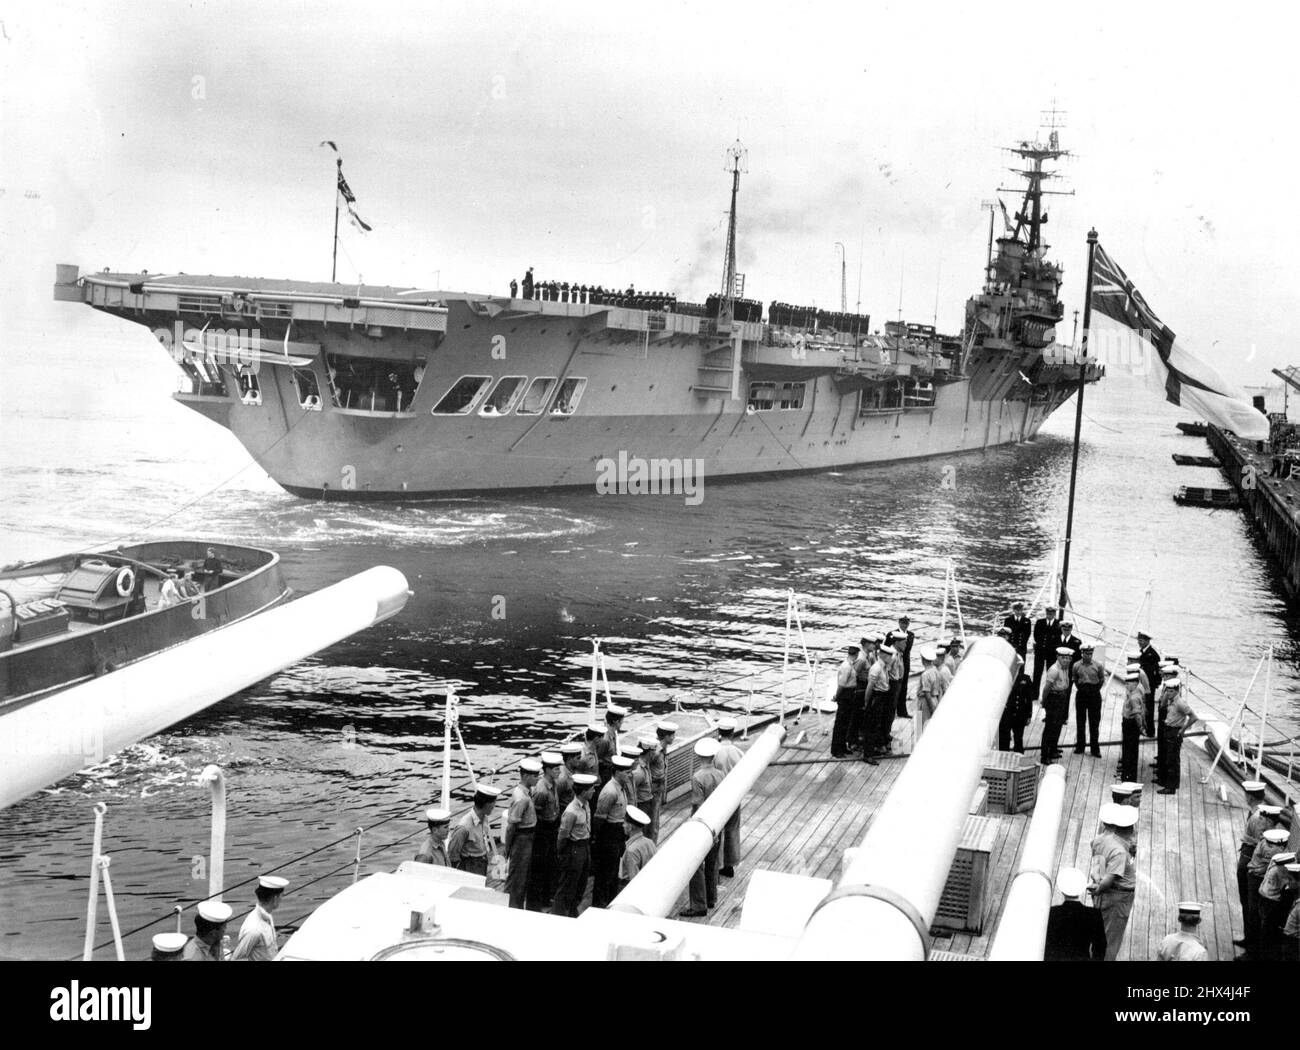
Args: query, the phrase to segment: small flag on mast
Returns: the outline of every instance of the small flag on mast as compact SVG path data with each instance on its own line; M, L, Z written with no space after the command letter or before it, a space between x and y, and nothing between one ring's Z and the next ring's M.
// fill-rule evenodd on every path
M345 178L342 171L342 160L335 142L329 140L321 141L321 147L328 146L337 154L337 190L342 207L347 211L350 220L357 229L363 232L370 232L373 228L359 216L353 206L356 202L356 198Z
M1094 256L1091 308L1136 333L1154 347L1153 374L1163 380L1166 398L1170 403L1195 408L1208 421L1247 440L1266 440L1269 436L1269 419L1252 405L1248 399L1211 366L1194 356L1177 343L1175 333L1158 319L1142 295L1123 271L1098 243Z

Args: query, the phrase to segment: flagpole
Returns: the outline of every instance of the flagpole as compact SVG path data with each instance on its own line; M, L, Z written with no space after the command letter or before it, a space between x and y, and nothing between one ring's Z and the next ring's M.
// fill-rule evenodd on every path
M1079 384L1076 401L1076 414L1070 478L1069 494L1060 587L1059 604L1063 612L1067 608L1068 600L1067 587L1071 548L1073 515L1074 510L1086 372L1093 282L1093 265L1098 235L1094 227L1087 235L1088 256L1082 340L1080 346Z
M334 229L331 282L336 282L338 237L339 209L339 199L338 184L341 179L341 157L336 158L337 171L335 190Z

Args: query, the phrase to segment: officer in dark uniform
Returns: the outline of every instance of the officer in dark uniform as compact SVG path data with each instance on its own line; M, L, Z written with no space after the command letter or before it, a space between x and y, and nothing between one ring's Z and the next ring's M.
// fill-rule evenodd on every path
M1034 622L1032 633L1034 648L1033 681L1036 696L1040 694L1043 671L1055 662L1055 650L1060 645L1061 631L1061 623L1057 616L1056 606L1045 606L1045 615Z
M1162 659L1158 651L1151 644L1151 636L1143 632L1137 632L1137 638L1140 652L1139 665L1146 675L1151 688L1151 693L1146 702L1145 734L1153 738L1156 734L1155 709L1156 695L1159 691L1161 682L1160 667Z
M1033 702L1036 695L1031 677L1022 670L1010 692L998 726L998 749L1004 751L1013 750L1012 743L1014 738L1014 752L1024 754L1024 730L1031 716Z
M1023 602L1017 601L1012 604L1012 613L1004 619L1003 626L1007 628L1010 633L1010 643L1023 660L1026 658L1028 646L1032 631L1032 626L1029 618L1025 615Z
M533 269L530 265L522 281L522 290L524 299L532 299L534 288Z

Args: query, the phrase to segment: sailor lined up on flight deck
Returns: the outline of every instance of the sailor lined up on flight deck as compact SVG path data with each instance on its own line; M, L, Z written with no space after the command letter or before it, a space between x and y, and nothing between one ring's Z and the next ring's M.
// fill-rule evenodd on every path
M690 880L689 889L689 909L678 914L682 917L704 917L717 903L720 841L716 836L705 858ZM699 760L698 767L692 776L691 791L692 814L696 812L721 784L724 776L713 766L719 747L718 741L712 737L703 737L695 743L694 752Z
M1179 929L1165 937L1158 950L1157 961L1208 961L1208 952L1197 934L1201 920L1202 905L1195 902L1179 902L1178 907L1178 917Z
M646 835L650 825L650 815L639 807L629 806L626 813L626 845L619 863L619 891L621 892L627 885L649 862L655 855L657 847Z
M274 918L274 913L279 905L288 882L286 878L273 875L264 875L259 878L255 893L257 904L248 915L241 926L237 942L231 956L231 961L271 961L278 951Z
M486 877L489 858L492 852L491 830L489 823L493 808L500 793L498 789L488 784L476 784L472 808L461 817L451 834L448 844L448 856L453 867Z
M426 837L414 859L418 862L451 867L446 845L450 827L450 811L440 807L430 807L424 812L428 831Z
M591 815L589 803L598 779L594 774L579 772L573 774L574 796L562 814L557 839L557 858L559 866L556 891L550 914L576 917L590 871Z
M1242 785L1249 809L1241 838L1236 873L1239 898L1243 919L1244 936L1234 941L1237 946L1248 948L1254 942L1254 931L1257 925L1254 903L1251 898L1247 870L1262 833L1280 822L1280 807L1269 807L1270 811L1275 811L1276 819L1271 818L1261 811L1265 805L1266 784L1261 781L1245 781Z
M1285 941L1283 927L1297 896L1297 876L1300 872L1296 852L1279 851L1271 857L1260 885L1258 946L1256 956L1265 961L1282 961Z
M714 767L725 776L743 759L743 753L734 741L738 723L731 717L724 717L716 724L719 735L719 747L714 759ZM721 866L718 873L723 877L734 878L734 866L740 862L741 805L738 805L723 829Z
M536 824L526 897L526 907L532 911L543 911L549 908L554 893L556 849L559 822L562 811L559 799L558 779L563 767L563 757L560 752L546 751L540 755L541 775L532 790L532 798L536 813Z
M226 934L227 925L234 912L230 905L220 901L206 900L198 904L194 921L195 927L195 936L186 939L179 954L182 961L222 961L222 941Z
M537 818L532 789L536 786L542 771L540 760L527 758L519 763L519 782L513 790L509 802L503 843L508 859L508 866L505 890L509 899L509 907L523 909L526 903L529 873L532 857Z
M625 843L624 824L629 798L633 760L624 754L616 753L610 759L612 775L600 790L593 815L592 874L592 906L605 908L617 894L617 880L618 864Z
M1092 840L1089 890L1102 915L1107 940L1106 961L1115 961L1127 925L1136 886L1134 855L1130 846L1133 841L1133 829L1139 818L1139 809L1110 802L1101 806L1100 815L1104 830Z
M677 724L667 720L656 723L656 748L650 755L649 766L654 794L651 812L651 823L648 836L654 841L658 842L661 811L666 802L667 782L667 754L678 730Z

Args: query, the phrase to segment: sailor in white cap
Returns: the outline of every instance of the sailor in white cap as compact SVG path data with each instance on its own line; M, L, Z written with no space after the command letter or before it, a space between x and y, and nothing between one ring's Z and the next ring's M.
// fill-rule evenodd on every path
M1296 852L1280 851L1271 856L1259 889L1259 922L1257 958L1267 961L1281 961L1284 944L1283 926L1297 894L1297 881L1292 869L1296 866L1297 858Z
M954 677L954 672L947 659L949 644L945 642L939 642L934 645L936 656L936 663L935 667L940 681L940 700L951 684Z
M703 917L717 904L719 841L716 837L704 860L690 880L688 909L679 914L684 918ZM718 741L711 737L704 737L697 741L694 748L697 764L691 783L691 801L693 815L724 779L713 763L719 747Z
M508 871L505 886L509 899L509 907L523 909L526 903L529 871L531 865L537 818L532 792L542 772L540 760L527 758L519 763L519 783L514 787L508 806L503 844L508 858Z
M907 708L907 687L906 666L903 659L902 646L906 640L891 633L886 639L891 653L886 663L890 696L889 720L891 725L894 718L910 718Z
M1162 659L1159 653L1151 643L1152 639L1149 634L1139 631L1136 635L1140 657L1140 667L1148 679L1149 692L1146 701L1146 714L1145 731L1147 736L1152 737L1157 735L1157 727L1155 719L1155 705L1161 682L1159 670Z
M556 891L550 914L576 917L585 889L590 867L591 825L590 800L598 779L594 774L578 772L573 775L574 797L562 813L557 839L557 857L559 868Z
M1179 929L1165 937L1161 944L1157 954L1157 961L1208 961L1208 952L1197 935L1201 920L1202 904L1185 901L1178 904L1178 918Z
M150 961L182 961L182 954L183 950L190 939L185 934L177 932L168 932L154 935L152 939L152 946Z
M1136 808L1109 802L1102 805L1099 816L1105 828L1091 841L1090 888L1094 901L1101 912L1107 939L1106 961L1114 961L1117 957L1131 910L1136 882L1134 856L1130 848L1139 814Z
M448 856L453 867L487 878L489 856L494 852L490 824L492 812L500 793L498 789L488 784L476 783L472 808L461 817L452 832L448 842Z
M596 742L596 749L599 762L598 775L603 786L613 774L612 758L619 752L619 733L628 711L619 705L610 703L605 712L605 728L602 738Z
M1033 679L1036 697L1041 696L1041 683L1044 670L1053 663L1055 650L1060 644L1061 628L1056 606L1049 605L1044 608L1044 616L1035 621L1032 632L1034 650Z
M279 905L288 882L285 878L273 875L264 875L259 877L255 893L257 902L255 908L247 915L240 929L236 945L230 957L232 961L272 961L278 950L273 914Z
M1163 775L1159 794L1173 794L1179 790L1181 773L1181 748L1184 735L1200 719L1190 706L1185 697L1180 674L1174 674L1165 679L1161 703L1164 709L1161 728L1161 738L1165 745L1165 760L1161 768Z
M1300 895L1292 905L1283 926L1283 936L1281 952L1281 961L1300 962ZM1300 863L1294 863L1287 866L1288 872L1295 878L1300 879Z
M1239 856L1237 866L1237 882L1243 918L1244 937L1234 940L1234 944L1248 949L1253 942L1255 929L1258 923L1254 902L1248 880L1247 869L1263 832L1275 824L1260 811L1265 802L1266 784L1261 781L1247 781L1242 784L1247 800L1248 812L1239 848Z
M1092 644L1085 643L1080 646L1079 658L1073 665L1071 676L1075 689L1076 731L1074 754L1083 754L1086 734L1091 757L1100 757L1099 730L1102 701L1101 689L1105 678L1105 668L1093 661L1094 648Z
M618 865L625 843L624 818L631 800L633 760L624 754L614 754L610 761L613 774L600 790L593 814L592 903L595 907L606 907L617 895Z
M1074 650L1064 644L1056 649L1056 663L1045 673L1042 701L1045 718L1041 741L1041 763L1046 766L1061 757L1058 745L1061 730L1068 716L1069 695L1071 688L1071 670Z
M907 719L912 718L907 709L907 690L910 677L910 658L916 636L910 629L910 619L906 614L898 617L898 628L889 633L888 639L898 655L901 662L901 678L902 684L896 699L896 717Z
M877 765L876 756L890 753L892 742L891 729L894 718L894 706L890 683L890 668L895 655L893 648L882 642L876 649L875 658L869 670L864 699L863 758L868 764Z
M935 714L942 692L942 684L935 665L937 655L933 646L922 646L918 651L922 669L919 678L916 699L917 722L915 732L918 739L923 732L927 723Z
M417 862L450 867L446 845L450 827L450 811L440 807L429 807L424 814L428 830L427 835L414 859Z
M659 834L659 825L662 806L666 803L667 779L667 759L669 750L679 729L676 723L661 720L655 725L656 747L649 755L648 763L654 795L650 812L652 818L648 836L653 841L657 842Z
M640 872L656 853L656 844L645 836L650 823L650 816L639 807L629 805L625 817L626 845L620 861L618 874L620 892Z
M657 742L652 738L641 736L633 740L626 740L621 751L635 761L631 777L632 789L629 801L648 814L652 812L654 792L650 767L650 757L657 749Z
M1027 655L1028 644L1034 627L1025 612L1025 604L1021 601L1012 602L1011 613L1003 620L1003 626L1008 632L1008 641L1023 661Z
M583 749L581 744L575 741L562 744L558 749L564 763L556 773L556 791L560 814L562 814L574 797L573 784L573 774L583 771L577 766Z
M600 761L598 751L606 729L602 725L593 722L587 725L585 732L585 738L582 752L576 764L577 771L590 773L599 777Z
M1158 783L1162 783L1167 762L1167 739L1162 727L1167 710L1166 686L1169 680L1180 672L1176 662L1166 659L1160 662L1154 684L1155 730L1157 747L1155 760L1150 764L1156 768L1152 779Z
M227 925L233 913L231 906L221 901L206 900L198 903L194 920L196 934L182 945L182 957L184 961L222 961L222 943L227 931Z
M1056 886L1063 898L1062 903L1049 909L1044 948L1044 961L1103 961L1106 950L1106 938L1103 920L1098 909L1084 905L1081 899L1086 888L1087 879L1083 872L1073 866L1059 869Z
M541 775L531 792L536 814L536 823L526 899L527 910L544 911L549 908L554 893L556 844L561 810L558 792L558 777L562 768L563 758L559 752L545 751L540 754Z
M1261 905L1260 888L1273 856L1285 850L1290 833L1282 824L1282 808L1277 806L1263 804L1258 807L1266 825L1247 865L1247 891L1250 902L1250 917L1246 932L1248 955L1253 958L1264 951L1259 936L1261 924Z
M727 716L718 721L719 749L714 759L714 766L725 776L742 760L744 752L736 745L737 722L734 718ZM734 878L734 868L740 858L741 810L739 804L723 829L720 876L727 878Z
M1145 692L1140 679L1141 672L1136 664L1130 664L1124 675L1125 698L1123 702L1121 720L1121 753L1119 767L1119 778L1125 782L1136 782L1138 775L1139 755L1144 719Z
M857 704L857 674L856 667L862 648L857 644L849 644L844 647L844 658L837 668L836 714L832 729L831 754L833 758L847 757L850 744L850 732L860 720Z

